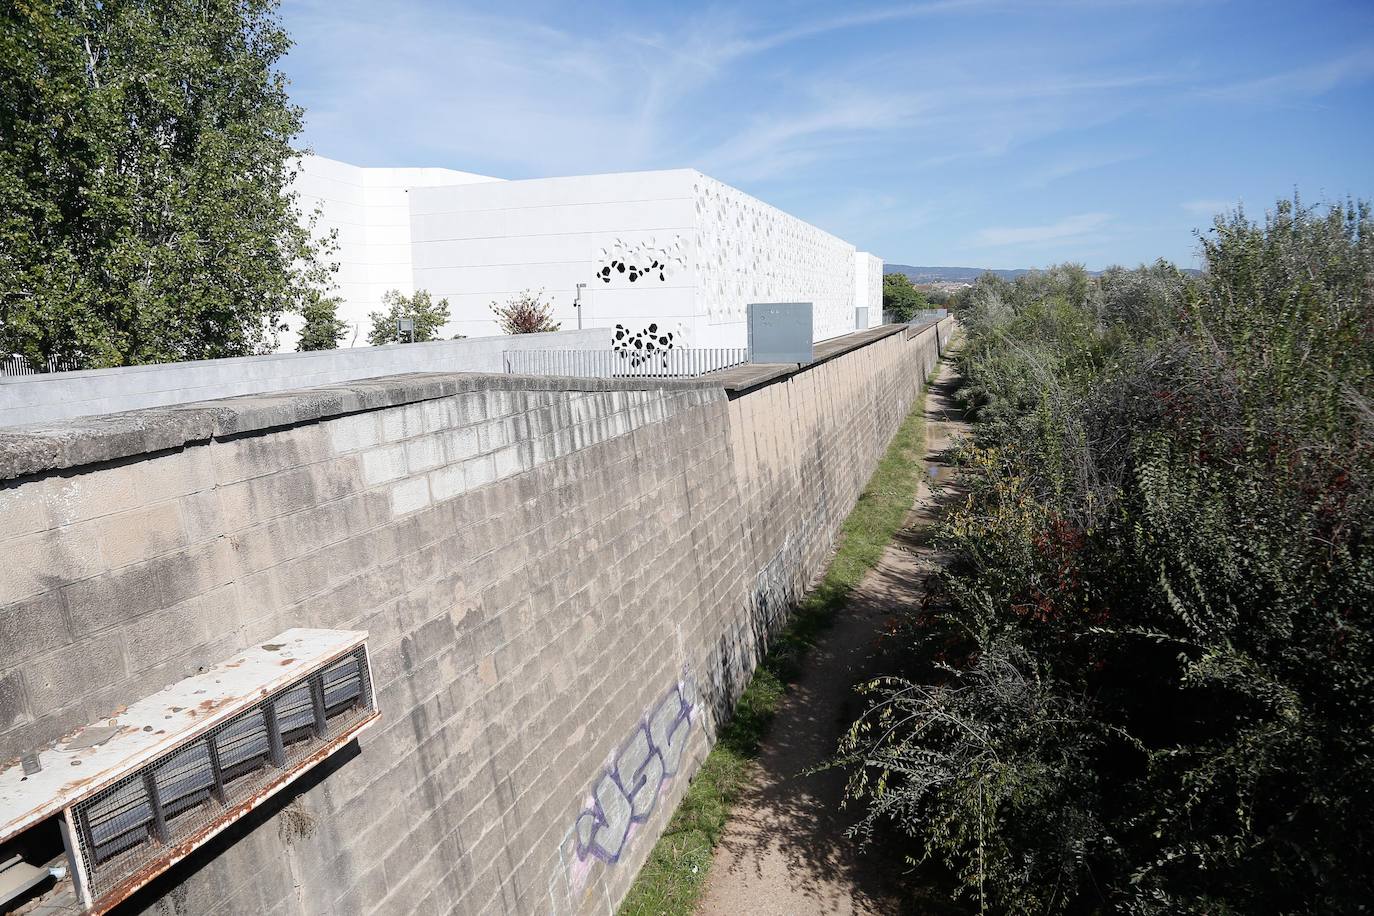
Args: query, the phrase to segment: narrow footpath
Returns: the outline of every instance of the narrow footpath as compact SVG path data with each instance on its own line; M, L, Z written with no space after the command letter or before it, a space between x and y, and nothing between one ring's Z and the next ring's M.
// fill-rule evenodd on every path
M951 395L958 377L954 365L946 358L926 398L926 474L902 528L851 597L847 607L809 655L803 674L784 698L762 749L756 781L737 803L716 850L698 912L704 916L811 916L816 913L882 916L915 912L940 913L943 907L900 898L894 879L903 867L843 835L858 817L854 809L840 810L845 775L835 770L799 775L832 757L839 737L860 709L852 686L876 674L874 654L885 623L894 610L920 601L927 579L941 561L926 544L929 531L951 491L943 485L950 477L944 456L953 438L967 430Z

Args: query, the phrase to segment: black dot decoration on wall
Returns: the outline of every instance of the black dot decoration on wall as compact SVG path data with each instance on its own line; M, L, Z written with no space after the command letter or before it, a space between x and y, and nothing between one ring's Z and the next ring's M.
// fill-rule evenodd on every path
M676 336L673 332L665 331L660 333L657 323L653 323L637 332L632 332L622 324L616 324L613 339L613 350L632 368L637 369L656 361L665 370L668 363L668 353L675 348Z
M652 238L645 242L633 244L618 240L610 248L602 249L599 256L600 264L595 275L605 283L610 284L615 274L624 275L628 282L634 283L639 280L655 277L661 282L666 282L670 274L685 267L685 261L682 255L682 240L679 235L669 246L657 246Z

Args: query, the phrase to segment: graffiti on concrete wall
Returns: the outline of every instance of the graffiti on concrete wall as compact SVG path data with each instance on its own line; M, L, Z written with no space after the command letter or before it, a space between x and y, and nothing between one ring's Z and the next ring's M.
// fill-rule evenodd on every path
M574 830L577 856L584 861L593 856L609 863L617 862L627 846L635 825L647 819L654 808L664 783L678 772L691 728L697 696L696 685L690 677L685 677L644 718L628 740L615 755L593 787L586 807L577 817Z

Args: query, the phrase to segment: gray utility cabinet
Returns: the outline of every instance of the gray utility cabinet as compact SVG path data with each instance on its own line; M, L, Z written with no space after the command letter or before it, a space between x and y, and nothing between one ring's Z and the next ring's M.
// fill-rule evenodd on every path
M747 306L750 361L754 363L809 363L813 361L813 303L752 303Z

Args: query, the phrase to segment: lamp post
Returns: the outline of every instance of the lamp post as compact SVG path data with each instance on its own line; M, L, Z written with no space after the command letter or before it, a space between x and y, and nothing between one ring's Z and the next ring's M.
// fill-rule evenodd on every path
M582 314L581 310L582 306L581 301L582 290L586 287L586 283L580 282L575 284L575 295L574 306L577 311L577 326L580 331L582 328Z

